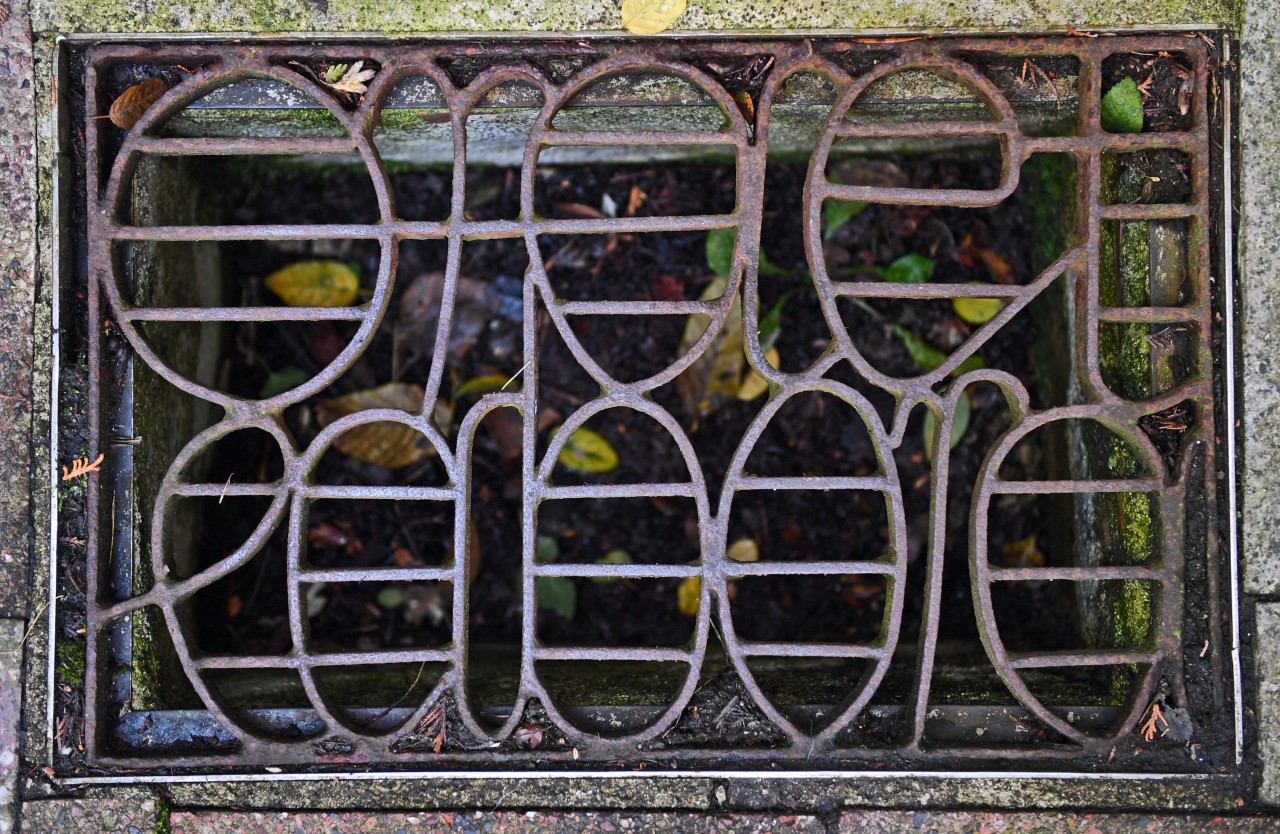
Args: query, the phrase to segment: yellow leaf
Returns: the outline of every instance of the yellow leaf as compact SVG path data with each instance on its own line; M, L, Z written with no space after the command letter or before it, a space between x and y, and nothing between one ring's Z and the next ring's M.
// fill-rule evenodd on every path
M336 307L347 306L356 300L359 290L359 278L351 268L342 262L327 260L297 262L275 272L266 278L266 286L289 306L302 307Z
M956 298L951 300L951 305L956 308L956 313L969 324L985 324L993 319L997 313L1004 309L1004 302L997 298Z
M725 401L738 396L744 367L742 307L739 298L735 296L721 329L705 350L676 380L677 391L685 410L707 417ZM711 323L706 315L696 314L688 316L679 349L681 355L686 354L704 334ZM706 288L698 300L706 301L723 297L727 284L726 278L717 277Z
M482 395L501 391L510 378L499 374L487 374L470 379L458 387L454 392L454 398L458 399L464 396L476 394Z
M962 320L972 325L980 325L986 323L1003 309L1005 303L1002 299L994 298L977 298L967 297L953 299L953 307Z
M756 372L755 368L750 368L744 378L737 394L737 398L742 401L753 400L768 391L768 382ZM771 367L777 369L780 364L780 357L776 348L770 348L766 355L766 359Z
M731 560L739 562L757 562L759 559L759 550L758 546L754 540L750 538L744 538L736 541L729 545L726 551L726 557Z
M617 467L619 460L617 453L605 438L596 432L581 426L570 435L558 456L558 463L570 469L587 473L602 473L611 471Z
M434 450L420 432L402 423L387 421L378 421L357 426L339 435L332 444L340 453L389 469L398 469L415 463ZM373 409L391 408L414 412L421 408L425 392L421 386L401 383L392 383L377 388L356 392L321 403L316 410L316 418L319 425L324 427L344 416Z
M1015 567L1036 568L1043 567L1045 563L1045 554L1038 548L1036 533L1025 538L1003 545L1001 549L1002 553L1001 564L1005 567Z
M687 9L687 0L623 0L621 14L624 27L634 34L641 35L652 35L667 30Z
M677 588L677 605L680 613L690 616L695 616L699 610L700 592L700 577L693 576L683 579Z

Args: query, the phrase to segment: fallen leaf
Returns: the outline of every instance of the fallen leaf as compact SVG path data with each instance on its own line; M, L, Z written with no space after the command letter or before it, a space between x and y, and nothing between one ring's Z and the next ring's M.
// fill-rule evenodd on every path
M481 423L497 450L501 460L508 462L520 459L523 449L523 419L519 412L512 408L500 408L489 413Z
M954 449L961 441L969 425L971 418L971 402L968 393L962 393L958 399L952 423L952 429L949 448ZM933 461L933 452L934 440L937 430L937 422L932 411L927 409L923 425L924 445L925 455L928 460Z
M622 0L621 15L624 27L635 35L652 35L667 30L687 9L687 0Z
M309 543L324 548L336 548L345 547L350 539L349 534L334 525L327 522L321 522L308 530L307 537Z
M744 118L747 122L754 123L756 114L755 103L749 91L741 90L733 94L733 98Z
M544 737L545 731L545 727L533 724L521 724L512 734L512 738L515 743L532 748L537 748L541 743Z
M697 616L700 600L700 578L696 576L690 576L681 581L677 588L677 606L680 613L689 616Z
M1125 77L1115 84L1103 97L1101 104L1101 123L1104 130L1114 133L1135 133L1143 131L1144 117L1142 95L1135 80L1130 77Z
M855 201L844 201L831 199L824 202L823 207L823 240L829 240L845 225L854 217L866 209L869 204L865 202Z
M935 270L935 263L927 257L914 253L910 253L897 259L881 272L882 277L887 281L898 283L927 283L932 277Z
M775 344L781 330L781 314L784 306L796 290L791 290L786 293L775 303L761 320L758 335L761 348L767 353Z
M357 61L344 71L336 81L331 80L330 76L334 74L334 69L345 65L337 65L330 68L326 75L326 82L336 90L353 94L363 94L368 90L364 82L371 80L376 74L376 70L362 70L363 61Z
M265 399L295 388L310 379L311 375L302 369L295 366L291 366L278 371L270 372L260 392L260 397Z
M540 562L557 562L559 555L559 546L558 542L554 537L547 535L538 535L536 542L536 551L537 557Z
M1001 549L1001 565L1005 567L1018 567L1037 568L1045 565L1045 555L1037 546L1037 535L1033 533L1028 537L1003 545Z
M337 436L331 445L343 454L389 469L399 469L417 462L433 450L422 434L408 425L399 422L379 421L357 426ZM414 412L421 408L424 392L422 386L403 383L392 383L375 388L357 392L323 402L316 409L317 422L323 428L343 416L373 409L391 408Z
M265 281L266 286L288 306L301 307L346 307L356 300L359 292L359 278L348 264L332 260L299 261L268 276Z
M501 391L510 377L498 374L486 374L471 379L461 385L452 393L455 400L467 395L482 395Z
M720 331L698 358L676 378L676 388L686 412L703 416L709 415L725 401L737 397L746 363L743 350L742 309L739 297L735 296ZM688 353L710 326L710 319L706 315L696 314L688 317L679 348L680 355ZM699 300L710 300L722 297L727 285L727 279L717 276L702 294Z
M1000 284L1014 284L1013 268L1005 258L992 250L984 248L975 248L974 253L984 264L993 282Z
M164 79L157 77L151 77L126 89L115 99L109 110L109 117L113 124L124 131L132 128L150 106L168 90L168 86Z
M769 385L768 381L758 374L754 368L749 368L744 377L737 393L737 399L744 401L750 401L755 399L768 391ZM766 359L772 368L778 369L780 362L780 357L777 348L770 348L766 354Z
M576 471L587 473L602 473L611 471L618 466L619 459L616 451L603 436L590 429L581 426L573 432L566 441L557 458L559 464Z
M539 576L536 580L536 592L537 606L558 614L566 620L573 620L576 610L577 595L575 583L567 577L553 576Z
M956 312L962 320L971 325L983 325L1000 312L1004 307L1006 302L999 298L958 297L953 299L952 303Z
M570 202L561 202L554 204L553 208L558 212L572 216L588 219L602 219L609 216L604 212L594 207L585 204Z
M625 550L619 549L615 549L608 552L602 557L595 562L598 564L619 565L624 564L633 564L633 559L630 553ZM612 584L621 580L619 578L611 576L596 576L591 578L591 581L598 584Z
M759 548L756 542L750 538L742 538L730 544L726 551L726 557L731 560L739 562L755 562L759 561Z
M388 610L393 610L403 605L407 600L407 596L404 590L400 587L393 585L388 585L380 589L376 596L376 601L379 606Z
M305 597L305 609L307 618L313 618L319 615L326 607L329 599L325 593L328 583L318 582L307 586Z
M728 279L732 269L732 261L737 232L731 228L718 228L708 232L705 244L705 256L708 265L717 276L723 279Z
M906 328L895 324L892 329L895 334L902 341L908 352L922 371L927 373L940 365L947 359L947 355L918 338ZM986 366L981 357L975 354L960 364L952 374L957 375Z
M237 618L243 609L243 602L240 596L236 594L231 594L227 600L227 613L230 618Z

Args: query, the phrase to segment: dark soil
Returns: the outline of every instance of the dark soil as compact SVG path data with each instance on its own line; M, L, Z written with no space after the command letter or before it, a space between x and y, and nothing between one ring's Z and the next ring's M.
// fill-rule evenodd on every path
M993 280L1028 283L1035 275L1023 196L990 210L871 206L832 236L824 254L832 273L885 265L910 252L936 261L935 283ZM538 241L554 288L565 298L697 298L713 277L705 258L705 232L626 236L550 236ZM521 604L518 446L511 447L512 419L500 412L488 416L477 435L473 470L478 566L471 587L471 636L476 643L518 640ZM735 627L752 640L867 640L878 634L886 588L875 576L735 582ZM692 501L637 499L544 503L538 525L563 561L594 562L611 550L626 550L636 562L686 562L697 558L698 521ZM451 559L452 511L438 505L321 501L311 505L307 561L314 566L439 565ZM551 216L585 216L609 200L619 212L659 215L725 211L734 203L731 166L631 166L548 169L541 175L537 202ZM814 514L811 496L744 494L734 503L730 538L751 537L771 559L878 558L889 547L885 502L873 495ZM455 319L443 396L484 374L511 377L522 367L520 281L528 259L521 241L489 241L465 246L461 273L482 283L484 301L474 321ZM449 585L402 588L409 600L390 610L378 601L385 584L352 584L313 588L310 638L318 650L444 645L450 640ZM579 580L574 617L542 609L538 637L550 645L683 645L694 620L676 611L676 580L603 583ZM789 371L809 365L831 338L808 282L798 213L804 166L778 163L768 169L763 235L769 260L779 268L760 282L765 310L787 295L777 346ZM781 411L747 462L752 474L867 474L877 468L870 437L850 410L822 396L799 396ZM361 361L328 390L286 415L300 443L315 435L315 405L329 398L393 381L426 382L434 324L407 341L401 326L418 278L444 269L444 245L421 241L402 246L394 305ZM270 552L201 597L208 650L266 653L284 650L283 595L260 590L280 586L281 555ZM368 215L362 189L333 173L287 177L264 170L237 178L221 171L221 195L232 223L293 216L322 201L329 223ZM876 304L845 317L867 361L886 372L907 377L921 372L889 327L897 325L945 353L963 343L971 331L947 302ZM619 468L596 476L559 469L558 484L686 480L688 470L666 430L644 415L612 411L588 422L619 451ZM293 366L314 374L347 337L338 325L313 324L292 328L241 328L233 361L238 394L257 396L271 371ZM578 338L607 370L624 379L647 377L675 359L684 324L680 317L576 321ZM694 415L672 385L653 395L685 425L711 487L713 507L738 440L765 401L727 401L707 416ZM541 327L540 423L545 433L599 394L597 385L578 365L556 330L547 323ZM842 173L925 187L989 187L999 174L994 161L945 158L867 160ZM1008 423L1003 399L993 387L973 388L973 424L952 455L955 484L971 483L986 447ZM430 457L407 471L388 471L330 450L314 475L323 483L440 484L445 476ZM896 459L905 490L913 560L919 560L929 474L918 414ZM429 171L393 174L399 213L422 218L447 213L447 180ZM259 279L304 252L244 246L225 252L231 274L249 276L244 303L276 304ZM1025 345L1035 338L1035 326L1022 316L980 351L985 364L1010 371L1036 388ZM512 172L485 168L467 179L482 197L468 201L468 214L481 220L510 213ZM949 596L967 601L965 489L954 502ZM367 277L376 270L377 249L356 241L326 248L324 255L354 262ZM262 468L249 444L215 463L212 481ZM841 368L834 373L870 398L887 422L893 399ZM223 553L257 520L245 518L221 527ZM907 623L917 622L920 594L908 591ZM456 402L450 434L475 397ZM954 627L972 635L972 616L960 614Z
M1102 71L1104 93L1125 77L1133 78L1143 95L1144 132L1176 131L1187 130L1192 126L1194 103L1191 98L1194 85L1191 79L1190 64L1179 53L1128 53L1112 55L1103 62Z

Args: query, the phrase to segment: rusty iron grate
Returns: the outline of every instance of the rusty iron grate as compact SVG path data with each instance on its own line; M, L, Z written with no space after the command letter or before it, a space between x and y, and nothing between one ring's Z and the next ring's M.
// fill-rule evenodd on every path
M696 762L735 766L774 762L801 769L886 761L893 767L1017 760L1024 767L1196 771L1226 760L1207 726L1227 719L1215 445L1212 167L1216 49L1207 37L1145 35L1022 39L965 38L430 44L94 46L84 50L84 178L86 193L89 448L107 457L87 487L84 760L90 766L131 768L269 765L552 766ZM523 240L528 251L520 345L526 363L514 386L482 396L450 438L425 411L369 410L337 420L299 448L282 415L340 379L378 330L395 292L397 248L415 240L448 246L443 296L424 402L434 403L447 370L447 342L464 241ZM804 73L826 77L833 95L819 119L800 206L816 297L834 338L818 360L802 372L777 371L765 359L756 326L744 327L748 361L771 386L770 398L742 437L715 499L686 428L652 397L706 350L741 292L745 322L761 321L759 253L774 102L789 79ZM504 710L475 703L466 557L435 566L314 568L307 561L307 508L320 499L378 499L453 507L453 553L471 553L471 441L483 417L505 407L522 414L519 499L523 533L518 681ZM979 208L998 205L1019 189L1024 163L1040 154L1059 154L1074 166L1075 188L1059 197L1074 221L1073 240L1030 281L991 285L841 280L828 274L821 240L824 202ZM142 225L130 221L142 159L301 154L312 160L357 156L371 174L378 218L372 223ZM380 261L369 298L347 307L148 306L138 301L121 246L166 242L289 241L360 240L377 243ZM533 186L540 154L551 148L669 148L727 148L736 169L736 207L718 215L549 219L538 214ZM731 276L720 300L562 300L552 288L538 236L707 232L736 229ZM355 333L325 369L293 388L257 401L230 394L174 369L146 336L151 324L213 322L348 324ZM943 684L940 626L949 532L947 439L966 385L997 387L1013 416L971 484L968 580L982 657L1005 688L1005 701L969 698L962 683ZM539 639L536 595L540 578L701 581L688 644L664 647L546 645ZM822 560L733 562L725 556L733 501L755 491L882 495L889 543L883 554L830 553ZM552 500L688 499L696 505L700 558L677 564L541 563L537 548L539 509ZM353 652L314 649L308 640L307 583L448 582L451 638L446 646ZM876 636L847 642L767 642L744 639L729 593L735 581L861 576L884 595ZM428 78L443 96L435 124L448 129L453 151L448 217L440 221L403 220L374 137L380 110L397 84ZM885 373L865 360L839 304L997 297L1004 307L933 368L907 377ZM291 649L272 656L201 652L192 600L283 533ZM1098 601L1102 586L1145 589L1139 640L1040 650L1018 649L999 613L1002 587L1058 582ZM778 412L805 392L820 392L864 425L874 447L876 471L836 476L750 474L746 460ZM555 462L570 432L609 408L647 415L668 431L690 475L682 482L558 485ZM1153 551L1127 563L1076 541L1074 563L1007 566L989 560L994 508L1010 497L1067 496L1083 532L1122 540L1133 531L1132 496L1141 496ZM1000 180L988 189L895 187L832 180L827 158L840 143L891 143L901 139L998 144ZM561 130L553 120L593 83L636 73L665 74L695 86L724 117L719 130ZM479 221L467 215L467 119L499 85L519 81L538 92L519 167L519 216ZM245 79L284 82L332 117L337 135L190 137L165 135L165 122L209 93ZM375 421L404 423L428 439L445 473L437 485L327 485L312 477L322 455L340 432ZM1069 330L1072 377L1063 401L1039 409L1023 381L1008 373L965 363L1056 285ZM637 382L612 378L570 325L577 316L707 316L711 324L689 353ZM149 505L135 507L133 424L135 367L144 367L218 416L173 458ZM1125 134L1102 129L1103 64L1115 54L1175 57L1184 71L1182 129ZM189 576L172 569L166 508L183 499L249 498L266 503L264 518L236 551ZM1176 230L1185 257L1179 285L1135 299L1105 287L1117 247L1109 229L1159 223ZM980 114L919 121L865 115L859 96L901 71L924 70L960 85L978 102ZM592 705L560 703L545 664L565 668L678 669L679 681L665 704L636 707L624 696ZM539 445L539 330L554 327L600 394L569 417L551 443ZM1120 202L1107 196L1108 162L1118 154L1174 150L1187 160L1189 191L1174 202ZM324 672L357 664L441 668L435 684L405 700L347 708L319 682ZM280 447L283 470L275 480L188 481L188 465L226 436L249 428L268 433ZM131 650L164 636L202 708L131 707ZM1074 110L1067 130L1030 130L1007 82L1030 60L1067 65L1074 79L1053 90ZM913 409L923 407L937 423L926 526L910 526L896 459ZM1154 363L1176 354L1173 381L1144 396L1120 390L1107 370L1108 328L1142 328ZM826 702L782 707L758 673L772 660L858 664ZM108 83L119 67L179 67L178 81L126 132L101 119L114 97ZM1063 435L1111 454L1068 453L1070 476L1003 479L1000 467L1022 439L1071 424ZM298 676L305 703L286 706L233 704L211 680L276 672ZM686 748L673 741L703 712L749 716L762 731L751 745L726 737ZM1074 702L1027 683L1038 674L1089 673L1103 666L1111 677L1098 701ZM364 95L337 95L304 67L363 59L377 71ZM900 639L914 541L922 608L914 647ZM700 675L711 654L736 674L735 694L709 700ZM1177 416L1182 455L1171 459L1146 429ZM1149 744L1141 731L1154 702L1169 717ZM882 390L897 404L888 419L861 390Z

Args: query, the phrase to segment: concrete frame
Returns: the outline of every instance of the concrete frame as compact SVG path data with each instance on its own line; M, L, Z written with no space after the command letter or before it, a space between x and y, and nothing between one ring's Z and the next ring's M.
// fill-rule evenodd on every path
M427 806L675 808L712 812L799 808L829 816L837 807L891 805L923 808L935 803L1032 808L1140 807L1156 793L1167 807L1255 808L1280 804L1280 554L1280 516L1268 504L1280 491L1280 373L1269 337L1280 331L1280 247L1272 232L1280 222L1280 140L1274 132L1280 101L1280 4L1271 0L1172 0L1120 5L1102 0L1022 0L1018 2L910 0L890 8L846 0L766 4L711 0L693 5L677 25L678 32L870 30L1021 30L1226 27L1238 33L1240 46L1238 241L1235 284L1236 320L1225 325L1240 364L1238 373L1238 470L1226 464L1220 476L1240 499L1240 588L1245 593L1242 643L1253 655L1244 677L1255 704L1246 753L1258 766L1258 783L1226 800L1211 780L1164 780L1158 792L1042 776L1007 784L1008 774L993 774L943 783L931 780L850 780L820 774L800 780L722 778L680 773L644 789L626 780L529 780L515 793L478 779L440 780L431 798L423 800L420 783L297 781L287 790L261 782L171 783L163 803L151 789L84 785L77 800L26 764L42 761L44 702L36 696L23 705L32 734L19 733L20 672L41 677L48 666L45 611L51 503L55 483L48 452L52 414L49 381L57 366L50 352L55 303L49 291L57 247L53 182L58 146L53 124L53 63L58 35L115 34L167 36L275 33L601 32L619 28L618 10L612 0L548 0L509 7L490 1L375 3L358 0L255 1L197 0L180 9L151 0L93 2L14 0L0 3L0 74L8 93L0 104L0 462L0 806L0 832L14 829L14 800L23 797L28 830L125 830L125 823L151 829L174 807L412 808Z

